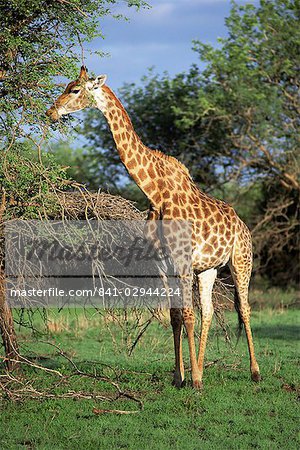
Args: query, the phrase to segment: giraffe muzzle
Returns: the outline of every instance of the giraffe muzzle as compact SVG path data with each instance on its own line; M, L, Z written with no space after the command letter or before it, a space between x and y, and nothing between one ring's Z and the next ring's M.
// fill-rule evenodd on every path
M46 116L50 118L53 121L58 121L60 117L60 116L58 112L57 108L52 106L51 108L46 111Z

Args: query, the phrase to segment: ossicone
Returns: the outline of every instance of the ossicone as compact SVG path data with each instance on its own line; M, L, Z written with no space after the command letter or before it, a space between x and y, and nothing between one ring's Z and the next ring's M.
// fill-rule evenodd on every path
M82 65L80 71L80 73L79 78L84 80L88 80L88 71L86 67L87 66Z

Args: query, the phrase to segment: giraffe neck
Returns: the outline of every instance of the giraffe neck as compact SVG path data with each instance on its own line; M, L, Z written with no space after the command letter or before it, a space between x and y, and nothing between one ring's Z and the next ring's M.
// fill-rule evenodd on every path
M153 180L158 176L163 177L163 169L161 160L153 151L143 144L133 127L132 123L122 104L109 87L103 86L104 103L105 107L99 106L107 120L113 136L121 160L129 174L148 198L152 205L157 208L161 208L161 197L157 185Z

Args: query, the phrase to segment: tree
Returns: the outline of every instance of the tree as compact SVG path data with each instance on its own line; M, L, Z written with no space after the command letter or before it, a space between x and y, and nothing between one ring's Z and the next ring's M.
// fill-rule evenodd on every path
M63 189L68 185L64 169L53 162L49 162L49 156L42 156L42 143L52 135L45 117L46 106L58 95L59 86L54 76L72 78L77 77L80 54L78 47L98 36L102 36L99 19L105 15L113 15L109 7L116 4L116 0L1 0L0 6L0 162L0 243L3 243L3 225L11 209L6 206L13 205L15 213L21 213L28 218L36 217L38 211L44 207L52 207L51 193L57 189ZM14 367L9 362L10 357L16 361L19 357L13 323L13 317L5 302L4 256L0 253L0 330L3 338L9 369ZM136 7L145 6L143 0L126 0L127 5ZM28 159L28 140L35 149L35 157L31 154Z
M58 94L60 87L54 77L59 76L74 78L78 73L78 66L81 59L78 45L90 41L96 37L101 36L100 21L101 17L112 14L110 6L115 5L116 0L2 0L0 7L1 16L0 21L0 106L1 114L0 131L3 141L3 145L11 146L17 138L33 138L34 133L39 134L39 139L34 139L37 144L47 135L50 129L41 129L45 123L45 116L46 104L52 101ZM141 0L126 0L127 5L138 7L146 4Z
M260 204L253 233L256 252L260 259L260 271L270 277L273 283L286 283L287 279L295 281L299 272L298 243L299 227L299 195L300 191L299 176L299 114L300 110L299 87L300 54L299 5L297 1L277 0L273 2L261 1L260 7L256 8L251 4L243 7L233 6L230 16L226 22L229 32L229 37L220 40L221 49L214 49L210 46L195 42L195 48L201 59L207 63L203 76L206 81L205 95L209 105L206 115L200 108L201 120L206 122L208 128L224 128L229 139L227 143L233 151L232 166L232 174L243 183L252 183L261 180L264 192L264 199ZM199 120L190 110L182 113L183 123L194 124ZM287 274L285 268L291 258L296 258Z
M202 107L197 113L207 121L211 120L210 126L222 125L227 128L230 138L228 145L236 147L235 163L240 175L251 176L252 171L245 168L274 174L285 189L300 189L296 174L296 151L299 147L299 114L300 110L298 90L300 61L299 56L300 34L298 25L300 11L295 2L286 0L277 0L273 2L262 1L259 9L250 4L243 7L234 6L226 22L229 32L229 38L220 39L221 49L214 49L210 46L195 42L194 47L201 59L207 63L203 76L206 81L205 94L208 106L205 112ZM199 118L190 111L184 111L182 115L183 123L194 124Z

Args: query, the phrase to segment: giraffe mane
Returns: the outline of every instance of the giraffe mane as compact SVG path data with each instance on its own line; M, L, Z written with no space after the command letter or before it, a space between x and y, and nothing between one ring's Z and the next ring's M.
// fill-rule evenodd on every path
M160 158L168 161L176 167L180 168L190 179L191 177L190 173L187 167L177 159L174 157L170 155L166 155L166 154L158 150L152 150L153 153Z

